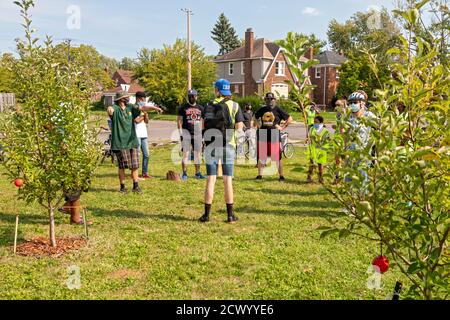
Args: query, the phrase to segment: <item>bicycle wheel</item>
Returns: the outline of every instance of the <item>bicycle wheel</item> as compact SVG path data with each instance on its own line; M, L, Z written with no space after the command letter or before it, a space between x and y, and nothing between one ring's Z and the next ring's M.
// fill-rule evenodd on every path
M248 160L250 159L250 142L247 140L246 140L243 146L243 154L245 155L245 159Z
M283 155L286 157L284 158L290 159L294 156L295 152L295 148L293 144L289 143L287 144L286 144L283 150Z

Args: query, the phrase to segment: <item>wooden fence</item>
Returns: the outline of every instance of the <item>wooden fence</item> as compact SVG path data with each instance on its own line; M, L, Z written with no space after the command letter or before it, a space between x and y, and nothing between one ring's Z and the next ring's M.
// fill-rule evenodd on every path
M6 108L15 106L15 95L12 93L0 93L0 112L2 112L7 109Z

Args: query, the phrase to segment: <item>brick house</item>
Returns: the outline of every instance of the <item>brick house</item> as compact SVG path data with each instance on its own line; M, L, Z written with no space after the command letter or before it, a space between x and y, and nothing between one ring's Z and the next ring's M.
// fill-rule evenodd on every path
M282 49L278 45L263 38L255 39L253 30L250 27L245 34L245 45L221 56L217 56L214 61L217 65L217 74L218 78L223 78L231 81L231 90L234 95L241 97L253 95L262 95L267 92L273 92L282 97L287 97L289 92L289 88L285 81L294 79ZM305 57L303 62L307 61L311 58ZM312 57L312 51L309 51L309 57Z
M313 93L313 100L318 106L325 107L331 107L336 94L339 83L339 72L338 68L348 59L342 55L332 51L325 51L315 56L315 59L320 60L319 64L313 66L310 70L310 75L311 83L316 86Z
M127 70L117 70L113 75L112 79L115 83L115 87L106 91L103 93L104 101L104 106L109 106L114 104L114 99L117 92L122 91L128 92L131 96L130 99L130 103L135 103L136 101L135 94L140 91L145 91L145 89L139 84L138 80L134 80L134 72Z

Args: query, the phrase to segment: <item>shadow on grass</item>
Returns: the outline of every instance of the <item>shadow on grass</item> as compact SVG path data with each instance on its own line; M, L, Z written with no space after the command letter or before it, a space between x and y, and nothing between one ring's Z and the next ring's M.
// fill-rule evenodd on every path
M270 189L266 188L260 189L254 189L246 188L245 191L262 193L267 194L288 195L293 195L309 197L308 196L326 195L327 191L323 189L320 189L316 191L292 191L276 189Z
M97 217L107 217L128 218L139 219L147 217L147 218L151 216L147 215L143 212L135 211L120 209L109 210L101 208L89 207L88 208L89 212L92 216Z
M15 221L16 219L15 215L12 214L0 213L0 221L6 224L0 228L0 246L5 247L13 246L14 240ZM18 237L17 238L19 244L24 240L23 228L22 230L21 225L48 225L48 220L45 214L21 214L19 221Z
M304 209L300 210L273 209L256 209L253 207L247 206L237 208L237 212L241 213L252 214L256 214L279 215L285 215L301 217L305 217L328 218L336 218L340 214L331 208L329 212L316 210L308 210Z
M196 221L196 219L190 218L185 217L183 216L168 214L158 214L150 217L154 218L158 220L171 221L181 222L179 221L190 221L188 222Z

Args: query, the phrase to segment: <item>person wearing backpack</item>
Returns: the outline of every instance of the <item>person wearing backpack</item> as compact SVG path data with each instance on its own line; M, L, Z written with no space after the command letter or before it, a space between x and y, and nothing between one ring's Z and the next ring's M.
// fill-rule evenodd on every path
M227 223L235 223L239 219L235 216L234 209L234 200L233 187L234 165L236 154L236 130L242 132L244 119L243 115L238 103L232 101L231 87L229 80L221 79L215 83L215 89L216 99L208 103L203 111L204 125L205 156L207 175L207 179L205 193L205 214L200 218L200 222L204 223L209 221L214 195L214 191L217 178L219 162L221 163L225 193L225 201L227 208Z

